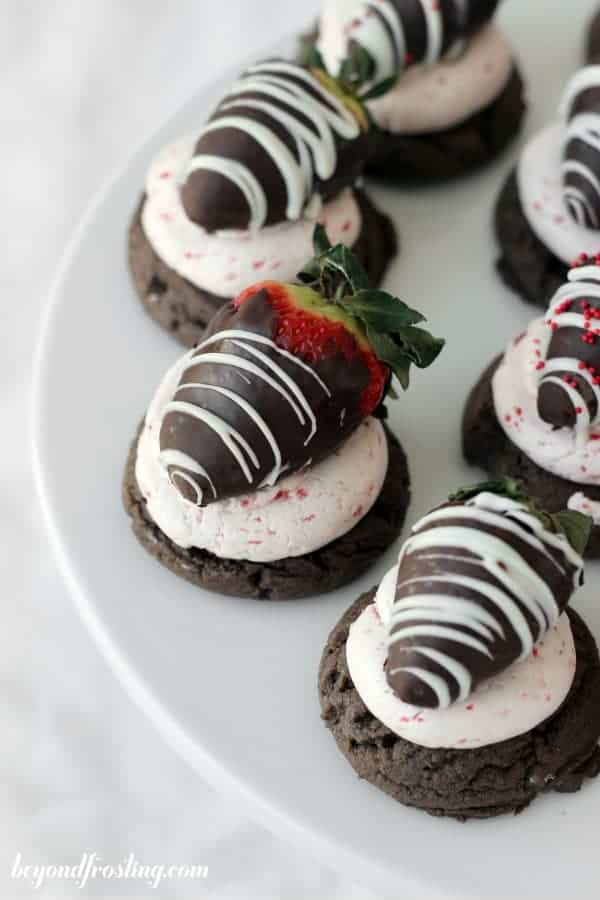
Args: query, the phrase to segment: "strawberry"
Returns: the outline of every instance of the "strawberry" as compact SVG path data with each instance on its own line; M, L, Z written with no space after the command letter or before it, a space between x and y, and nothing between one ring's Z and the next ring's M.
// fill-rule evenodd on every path
M518 481L503 478L460 490L418 522L401 551L388 628L388 654L385 667L389 687L405 702L420 708L445 708L457 701L464 702L482 681L501 674L516 662L536 653L536 646L558 622L577 587L583 583L583 559L592 526L592 519L571 509L551 514L524 493Z
M370 118L359 98L348 92L319 65L308 67L274 58L251 66L230 89L200 133L181 188L182 203L189 219L209 232L228 230L256 230L285 221L298 221L316 200L326 203L346 187L353 186L361 174L370 149Z
M312 288L266 281L257 284L243 292L234 302L234 306L239 309L247 299L260 291L266 291L269 304L276 315L276 327L273 337L275 344L312 366L329 357L339 354L348 362L359 360L370 372L369 382L360 394L360 411L365 417L374 412L381 403L389 378L389 369L376 356L364 336L351 317L342 310L334 307Z
M160 434L161 454L176 486L186 498L201 505L276 483L281 476L315 463L332 452L370 415L378 414L394 373L404 389L408 386L410 364L423 368L433 363L444 343L415 325L424 318L398 299L382 291L369 289L367 276L346 246L331 247L321 226L315 231L316 256L299 275L299 284L259 281L221 309L210 324L200 345L182 361L182 376L172 401L165 408Z

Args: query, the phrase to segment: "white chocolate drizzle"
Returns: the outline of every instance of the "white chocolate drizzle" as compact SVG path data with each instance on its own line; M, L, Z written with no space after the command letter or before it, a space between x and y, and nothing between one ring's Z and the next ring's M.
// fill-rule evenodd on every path
M170 413L191 417L201 421L219 436L228 452L233 456L250 488L273 486L287 468L273 430L249 401L231 389L213 385L200 381L188 381L184 378L177 388L174 398L164 406L161 424ZM263 381L279 394L292 410L305 432L304 446L308 446L316 435L318 426L315 414L305 394L294 380L276 361L253 345L257 344L286 359L311 375L321 392L330 398L331 391L316 372L308 365L264 336L238 329L226 329L211 336L187 354L182 363L181 374L193 367L196 371L205 364L223 366L229 370L239 372L247 383L257 380ZM179 393L194 388L216 392L243 411L264 436L273 454L273 469L259 485L255 473L260 467L258 455L239 430L233 428L221 417L197 405L176 399ZM161 451L160 462L169 472L173 483L179 478L194 486L197 505L202 505L203 489L193 475L206 479L216 499L216 491L209 472L194 459L182 453L170 449ZM221 349L210 352L208 347L221 342ZM257 360L253 360L230 351L239 350Z
M538 386L550 383L564 391L573 407L580 412L576 413L574 429L577 441L581 445L587 441L590 429L600 418L600 386L588 368L584 368L580 365L581 359L574 357L559 357L547 358L550 342L555 332L565 327L581 329L583 336L590 323L583 314L564 307L565 303L574 305L578 301L589 299L600 301L600 268L591 265L571 269L568 274L568 281L558 289L549 306L547 321L553 327L547 329L545 336L539 347L541 355L544 359L544 365L539 371ZM595 397L596 411L592 418L589 406L573 381L569 382L554 373L558 372L578 377L584 381Z
M282 176L287 192L287 220L299 220L315 200L315 176L325 181L334 175L337 164L336 135L347 140L356 139L360 133L358 121L347 106L308 71L292 63L273 61L258 64L247 70L218 108L216 117L205 126L201 136L225 128L241 131L252 137L270 157ZM198 154L190 160L187 175L199 170L215 171L235 184L244 195L250 211L249 230L257 230L264 226L268 213L268 199L266 187L252 170L240 161L226 157ZM269 124L269 120L285 128L297 153L297 158ZM259 121L248 114L248 110L255 110L267 116L267 121Z
M600 102L597 96L589 106L581 96L589 90L600 92L600 65L583 67L569 82L561 104L561 117L565 123L564 140L564 155L562 163L563 197L570 215L578 225L594 230L600 230ZM578 101L583 103L584 108L574 111Z
M452 703L450 688L454 681L459 685L459 700L468 696L472 688L472 675L467 666L451 651L463 645L492 660L494 641L511 637L520 644L519 660L527 659L535 646L558 621L561 613L551 585L511 543L515 537L552 562L562 577L572 574L573 590L580 586L583 562L564 535L549 532L525 504L505 496L482 492L464 504L443 507L427 515L416 524L400 555L396 592L388 623L388 647L408 639L412 656L418 654L437 663L448 675L443 677L413 664L392 668L388 675L406 672L427 685L437 698L439 708L446 708ZM451 561L473 570L471 575L445 573L402 579L402 562L417 553L420 560ZM436 586L466 589L470 593L469 598L439 590ZM525 615L526 611L536 625L532 628ZM504 622L509 624L513 634L506 634ZM432 648L428 641L443 642ZM487 605L476 600L478 594ZM493 528L494 533L481 527Z

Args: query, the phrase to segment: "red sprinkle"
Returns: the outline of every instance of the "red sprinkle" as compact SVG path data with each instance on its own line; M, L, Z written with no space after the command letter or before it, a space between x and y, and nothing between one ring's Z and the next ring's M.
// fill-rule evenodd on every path
M286 501L290 499L290 492L285 489L280 489L273 498L271 502L282 501Z
M470 703L472 704L468 704L465 708L467 709L465 710L472 711L474 708L474 704Z

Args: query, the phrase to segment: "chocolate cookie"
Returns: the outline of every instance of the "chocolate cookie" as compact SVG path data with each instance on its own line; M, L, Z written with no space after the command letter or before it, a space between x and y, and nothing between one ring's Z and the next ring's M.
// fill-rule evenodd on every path
M229 298L220 297L200 289L179 275L160 259L147 239L141 223L142 199L130 224L128 246L128 261L136 291L148 313L184 346L191 347L197 343L206 325L216 312ZM353 249L369 275L373 285L381 284L389 264L398 251L398 242L395 227L389 217L376 208L364 191L356 191L363 222L362 231Z
M138 434L132 444L127 462L122 491L122 499L134 533L142 545L166 567L195 585L227 595L250 597L261 600L286 600L314 594L320 595L343 586L363 574L388 548L399 536L410 500L409 474L405 454L395 437L386 428L389 454L388 472L379 498L368 514L348 533L315 552L299 557L264 563L222 559L202 550L181 548L167 538L149 516L136 482L135 467Z
M600 62L600 11L595 14L590 23L586 42L585 53L586 63L594 63L596 64Z
M498 270L505 283L527 301L546 308L550 299L566 279L568 267L551 252L539 239L531 227L523 211L519 196L516 171L512 171L498 198L495 213L495 229L501 252L497 265Z
M508 83L501 95L487 107L453 128L444 131L419 135L401 135L379 130L374 132L372 140L372 150L366 170L371 175L404 181L425 180L442 180L466 174L486 164L503 151L513 138L518 134L526 107L523 97L523 81L516 66Z
M368 711L352 683L346 660L346 643L350 626L373 599L375 591L371 591L358 599L342 618L329 636L320 664L319 687L322 716L341 751L359 775L405 805L417 807L437 816L446 816L461 820L490 817L523 810L542 792L553 790L564 793L578 791L586 779L600 775L600 715L600 662L595 641L580 617L569 609L578 662L573 685L567 699L554 715L527 734L496 744L472 750L432 749L421 747L398 737Z
M494 477L509 476L520 480L526 493L538 499L548 512L557 512L566 508L570 497L581 490L593 501L600 501L600 487L588 485L583 486L564 479L541 468L524 454L507 436L496 417L492 391L492 377L502 358L498 357L483 374L468 398L463 417L462 429L463 455L470 464L481 467ZM600 559L600 526L593 526L585 557L589 559Z

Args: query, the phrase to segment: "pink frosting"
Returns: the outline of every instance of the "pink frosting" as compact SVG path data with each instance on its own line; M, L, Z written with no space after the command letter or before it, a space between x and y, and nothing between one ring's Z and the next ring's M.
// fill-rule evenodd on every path
M346 648L348 667L354 685L365 705L376 718L401 738L424 747L435 748L473 749L507 740L530 731L551 716L563 703L572 685L576 666L576 653L569 619L565 614L528 658L515 664L501 674L482 683L465 701L444 709L426 710L403 703L392 691L387 681L384 666L387 655L387 621L395 590L398 570L395 566L382 580L375 603L369 605L351 627Z

